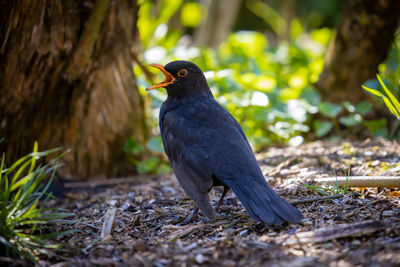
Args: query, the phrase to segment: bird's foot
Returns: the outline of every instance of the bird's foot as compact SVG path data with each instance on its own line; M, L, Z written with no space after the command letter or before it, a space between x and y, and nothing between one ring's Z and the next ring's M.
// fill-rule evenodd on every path
M197 207L191 211L183 220L184 221L179 222L180 225L188 224L188 223L192 222L192 221L197 215L199 210Z
M213 223L215 220L212 220L206 217L200 217L199 220L201 222L207 224Z

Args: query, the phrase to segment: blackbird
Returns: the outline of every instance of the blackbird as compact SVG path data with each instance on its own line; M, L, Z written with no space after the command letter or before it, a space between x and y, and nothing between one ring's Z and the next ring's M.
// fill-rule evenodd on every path
M210 220L214 220L216 216L215 209L211 206L208 193L213 186L224 186L224 191L217 206L219 206L228 189L232 189L253 219L269 224L280 225L285 222L299 223L303 216L298 210L273 191L266 181L262 173L242 128L232 115L215 100L204 75L200 68L193 63L185 61L173 61L164 66L157 64L149 65L162 71L165 77L161 83L151 86L147 90L164 87L168 94L168 98L162 105L159 116L159 123L164 149L180 184L197 206Z

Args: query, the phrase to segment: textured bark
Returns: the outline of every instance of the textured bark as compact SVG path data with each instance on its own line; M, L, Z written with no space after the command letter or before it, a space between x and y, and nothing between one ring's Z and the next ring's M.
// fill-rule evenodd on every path
M124 142L130 135L143 143L147 135L147 130L144 112L144 102L137 89L136 81L132 71L131 48L138 43L136 23L137 17L137 6L135 1L122 0L72 1L42 0L26 1L3 1L0 5L2 15L0 21L0 112L1 116L0 137L4 138L0 145L1 152L6 152L7 161L11 161L31 151L35 140L39 142L39 150L60 147L73 150L63 158L65 165L64 170L66 174L83 178L124 175L134 169L120 150Z
M329 46L325 59L325 66L316 85L326 101L338 102L346 100L355 103L362 101L367 95L361 90L361 85L367 80L375 77L378 65L385 59L392 44L395 32L399 23L400 5L400 1L396 0L350 0L345 2L341 19L337 27L333 38Z

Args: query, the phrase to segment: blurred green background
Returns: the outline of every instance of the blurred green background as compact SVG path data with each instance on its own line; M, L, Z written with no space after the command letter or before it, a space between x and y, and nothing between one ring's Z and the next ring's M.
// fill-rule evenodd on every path
M0 22L0 117L0 150L6 154L5 162L9 164L30 152L36 140L40 151L57 147L73 151L63 157L64 171L61 176L84 179L117 177L140 173L164 173L170 171L163 150L158 125L159 108L167 96L164 89L145 91L147 87L162 80L162 73L147 67L151 63L166 64L174 60L187 60L195 63L203 70L215 98L240 122L255 152L276 145L297 145L316 140L362 140L378 137L398 140L400 136L400 104L395 100L399 95L400 70L399 66L400 50L399 26L400 0L325 0L120 0L54 1L39 0L35 1L3 1Z
M316 0L298 1L260 1L252 0L231 2L235 7L226 8L225 12L236 12L229 22L220 22L221 17L210 16L214 7L211 1L192 1L172 0L170 1L141 1L140 5L138 26L143 48L141 59L145 64L152 63L165 64L174 60L188 60L194 62L203 70L215 97L241 124L253 148L257 150L272 144L281 144L298 145L310 140L347 138L360 140L364 138L378 136L394 139L399 139L398 124L388 123L396 119L389 117L379 117L371 115L373 105L381 105L372 98L356 104L348 102L334 103L323 100L314 85L317 81L324 65L324 56L333 33L333 28L338 22L343 1L320 1ZM158 126L158 114L160 106L166 98L166 92L162 90L144 91L155 81L148 79L141 67L135 65L134 72L137 76L141 94L151 97L151 109L148 114L152 119L154 136L147 144L148 148L155 151L162 152ZM379 71L393 92L398 96L400 72L398 67L400 38L396 42L385 61L379 67ZM212 25L216 28L224 26L217 23L228 23L232 26L218 32L221 38L210 36L203 32L202 25ZM157 160L153 157L145 161L139 163L139 172L160 171L157 167ZM141 148L132 140L126 140L124 151L138 154ZM378 81L374 78L365 84L372 88L380 88ZM156 82L162 80L162 74L157 74ZM161 171L169 171L164 166Z

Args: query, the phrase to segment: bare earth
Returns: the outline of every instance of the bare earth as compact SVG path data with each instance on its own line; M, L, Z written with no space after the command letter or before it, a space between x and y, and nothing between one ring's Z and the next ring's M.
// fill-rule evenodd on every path
M56 204L75 212L81 222L70 227L82 230L57 241L73 244L74 252L60 252L49 257L42 257L40 264L62 266L194 266L198 265L211 266L400 266L400 189L352 188L348 194L337 198L306 202L296 205L302 212L305 218L301 225L290 224L279 227L273 227L256 222L250 218L233 193L228 193L215 221L209 223L201 213L190 223L184 225L178 224L194 206L180 187L173 175L162 177L155 177L142 184L132 182L134 178L97 188L82 187L68 192L67 197ZM304 184L316 185L312 179L326 176L345 175L346 168L351 167L351 176L377 175L400 176L400 147L398 143L375 139L362 142L315 142L296 147L271 147L257 156L267 181L284 198L291 201L322 197L312 190L305 188ZM116 217L112 235L102 238L101 233L106 211L116 208ZM222 191L217 188L210 193L215 206Z

